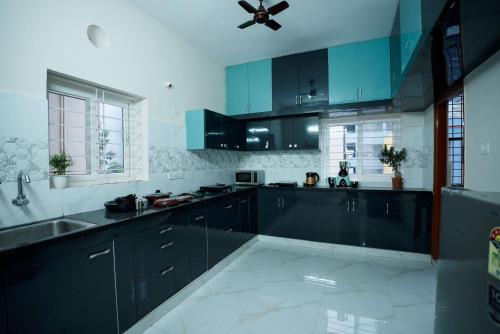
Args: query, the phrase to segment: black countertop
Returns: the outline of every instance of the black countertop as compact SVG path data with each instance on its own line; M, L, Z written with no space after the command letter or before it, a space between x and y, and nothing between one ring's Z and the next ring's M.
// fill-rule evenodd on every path
M311 191L321 191L344 192L369 192L367 191L384 192L398 193L405 192L432 192L432 189L422 188L404 188L401 190L395 190L391 188L385 187L373 187L341 188L333 188L329 186L325 185L307 186L299 185L296 187L280 187L270 184L260 186L266 188L293 189Z
M220 193L205 194L202 198L196 198L188 202L165 208L156 208L151 206L144 210L140 211L133 211L117 213L108 212L104 209L97 210L43 220L29 223L0 229L0 232L4 230L51 220L64 218L83 221L96 224L90 227L48 238L36 241L31 243L21 244L6 248L0 248L0 255L14 251L35 246L45 245L50 243L64 241L79 237L99 231L127 224L137 219L148 216L180 209L194 207L206 204L214 200L223 198L236 193L242 193L257 188L254 186L245 187L239 186L232 186L230 190Z

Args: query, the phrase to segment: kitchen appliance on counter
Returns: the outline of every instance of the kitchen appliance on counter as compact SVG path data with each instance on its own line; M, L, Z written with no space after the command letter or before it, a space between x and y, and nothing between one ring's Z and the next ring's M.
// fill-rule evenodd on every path
M137 198L135 194L128 194L130 195L115 198L113 201L108 201L104 203L104 205L107 211L112 212L123 212L132 211L136 210L136 200Z
M476 333L487 334L500 333L500 193L483 193L449 188L445 188L442 192L440 235L437 282L437 288L435 330L435 334L465 334Z
M335 180L335 186L337 187L344 188L351 187L351 182L349 177L348 170L350 167L350 165L348 161L342 160L343 161L339 161L339 164L340 170Z
M314 172L307 172L306 175L306 181L304 182L304 186L308 186L310 187L314 186L320 181L320 177L318 173Z
M269 186L282 187L286 187L290 188L292 187L296 187L298 186L297 182L293 181L278 181L280 182L270 183Z
M264 184L265 182L265 175L263 170L240 170L235 172L235 183L238 185L255 185Z
M149 204L153 204L157 199L168 198L169 198L172 193L170 192L163 193L158 189L152 194L142 196L147 200Z
M200 192L207 193L219 193L232 191L231 190L232 187L230 185L222 184L218 184L214 185L204 186L200 187Z

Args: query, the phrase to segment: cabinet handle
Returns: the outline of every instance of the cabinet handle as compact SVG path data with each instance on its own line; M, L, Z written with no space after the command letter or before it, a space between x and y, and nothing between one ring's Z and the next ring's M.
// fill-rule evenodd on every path
M386 206L386 214L389 215L389 204L387 201Z
M357 88L352 90L354 90L355 97L356 95L356 100L359 100L359 89Z
M350 201L347 201L347 211L349 214L350 210Z
M106 255L110 253L112 251L109 249L105 249L105 250L91 254L90 256L89 254L89 259L92 260L100 256Z
M195 218L195 221L197 221L201 220L205 218L205 216L199 216Z
M296 96L296 104L299 104L299 96Z
M269 141L266 141L265 145L265 149L268 149L269 147Z
M167 242L169 243L162 244L160 247L161 250L163 250L169 247L174 245L174 242Z
M355 213L355 201L353 201L352 204L352 213Z
M292 148L292 144L289 144L289 148Z
M278 197L277 202L278 207L281 207L280 203L281 199L279 198Z
M360 98L363 99L363 88L360 88Z
M229 233L233 232L233 229L231 228L227 228L229 229L224 230L225 234L229 234Z
M247 200L242 200L238 203L242 204L246 204L247 202Z
M224 207L225 210L231 209L233 206L232 204L229 205Z
M172 231L173 230L173 226L170 226L170 227L163 229L160 231L160 234L164 234Z
M283 198L281 199L282 203L282 208L286 207L285 206L285 199Z
M303 97L304 96L300 95L299 102L299 104L302 104L303 102Z
M297 144L294 144L294 148L297 148Z
M166 269L161 271L160 274L160 275L164 276L168 273L174 270L175 268L174 266L170 266L170 267Z

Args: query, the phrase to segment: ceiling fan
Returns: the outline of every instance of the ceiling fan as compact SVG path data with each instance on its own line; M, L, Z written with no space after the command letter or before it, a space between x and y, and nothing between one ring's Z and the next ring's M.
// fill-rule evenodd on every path
M279 3L270 7L266 10L262 4L263 0L259 0L260 4L257 9L251 5L246 1L238 1L238 4L242 7L249 13L254 15L253 19L246 22L237 27L244 29L256 23L260 24L264 24L271 29L276 31L282 27L279 23L274 20L270 19L270 15L274 16L281 12L289 7L288 1L282 1Z

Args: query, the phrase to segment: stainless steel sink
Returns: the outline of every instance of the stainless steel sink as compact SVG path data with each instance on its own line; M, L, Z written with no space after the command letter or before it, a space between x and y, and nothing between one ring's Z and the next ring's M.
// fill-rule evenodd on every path
M95 226L95 224L77 220L67 219L58 219L16 227L1 231L0 232L0 249L23 245L55 237L60 235Z

